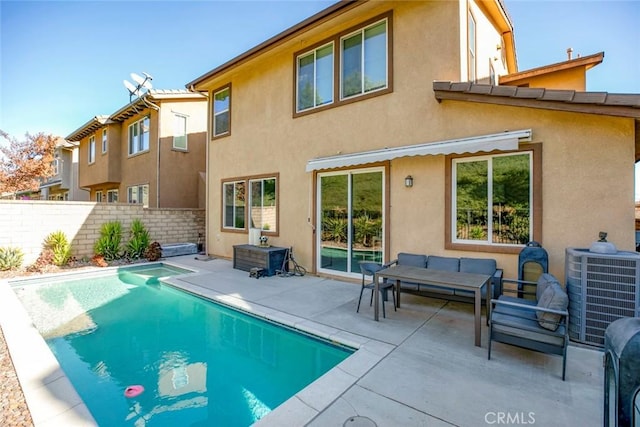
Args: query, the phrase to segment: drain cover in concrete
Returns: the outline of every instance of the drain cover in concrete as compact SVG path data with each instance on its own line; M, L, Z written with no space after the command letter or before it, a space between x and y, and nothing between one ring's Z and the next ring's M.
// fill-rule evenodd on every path
M377 427L377 425L374 421L367 417L361 416L354 416L349 418L343 423L343 427Z

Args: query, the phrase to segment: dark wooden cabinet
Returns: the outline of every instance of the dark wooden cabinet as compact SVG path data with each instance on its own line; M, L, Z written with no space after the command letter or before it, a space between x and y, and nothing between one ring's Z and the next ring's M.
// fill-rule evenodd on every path
M234 245L233 268L249 272L253 268L263 268L263 276L272 276L276 274L276 270L281 270L288 249L281 247L263 247L246 244L242 245Z

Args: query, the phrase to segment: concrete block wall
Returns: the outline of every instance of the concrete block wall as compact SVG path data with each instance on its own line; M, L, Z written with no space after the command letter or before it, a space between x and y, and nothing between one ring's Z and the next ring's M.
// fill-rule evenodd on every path
M140 219L149 231L152 241L157 241L162 244L191 242L196 244L200 233L204 243L205 227L205 209L178 209L170 208L146 209L140 205L128 204L113 204L90 202L74 202L27 200L0 200L0 247L19 247L25 255L24 266L33 263L39 256L45 237L52 232L62 230L71 242L73 254L77 259L94 256L93 247L100 235L100 229L105 222L120 221L123 229L123 242L127 242L129 227L134 219Z

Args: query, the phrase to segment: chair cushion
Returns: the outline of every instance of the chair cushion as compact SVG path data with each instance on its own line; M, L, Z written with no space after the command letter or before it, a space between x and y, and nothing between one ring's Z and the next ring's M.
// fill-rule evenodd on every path
M569 301L568 297L557 281L547 286L546 287L539 300L537 306L541 308L545 308L557 310L567 310ZM537 311L536 314L540 326L551 331L555 331L558 327L561 316L556 314Z
M402 253L398 253L398 265L403 265L417 267L425 268L427 265L427 256L420 254Z
M427 262L427 268L431 269L449 271L459 271L459 258L448 257L434 256L429 256Z
M536 291L536 300L539 301L546 288L553 283L559 283L557 279L553 275L548 273L543 273L539 278L537 282Z

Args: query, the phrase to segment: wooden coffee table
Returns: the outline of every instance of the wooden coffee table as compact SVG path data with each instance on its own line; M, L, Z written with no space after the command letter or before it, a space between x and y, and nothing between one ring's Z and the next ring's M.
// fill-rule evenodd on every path
M400 308L400 282L403 281L429 285L433 285L445 288L463 290L474 292L475 338L475 346L481 346L481 290L483 286L487 286L486 291L487 320L490 314L490 300L491 296L490 285L491 276L489 275L447 271L399 265L395 265L376 272L374 279L375 284L374 297L374 320L379 321L379 279L395 280L396 298L397 307Z

